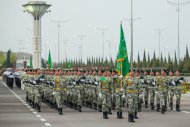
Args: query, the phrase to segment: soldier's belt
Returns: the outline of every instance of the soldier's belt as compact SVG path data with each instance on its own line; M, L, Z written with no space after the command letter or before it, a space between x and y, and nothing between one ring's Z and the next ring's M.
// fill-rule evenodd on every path
M127 90L128 93L138 93L138 90Z

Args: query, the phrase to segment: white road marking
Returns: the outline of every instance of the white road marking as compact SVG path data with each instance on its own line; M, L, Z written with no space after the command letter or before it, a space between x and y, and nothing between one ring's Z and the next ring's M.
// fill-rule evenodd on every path
M42 121L46 121L46 119L42 118L39 119Z
M18 95L6 85L5 84L5 83L1 81L2 84L7 88L8 88L11 93L16 97L24 104L28 107L26 108L28 108L32 111L35 110L31 108L33 107L30 106ZM47 120L45 119L40 117L43 117L41 115L37 115L38 113L37 112L33 112L33 114L36 114L36 117L40 118L40 120L44 122L45 121ZM49 123L44 123L46 127L47 126L53 126Z
M27 106L27 108L31 108L31 106Z
M36 115L37 117L41 117L41 115Z
M53 126L49 123L43 123L47 126Z
M37 114L37 112L32 112L35 114Z
M181 111L185 113L190 113L190 112L186 111Z
M190 100L190 99L184 98L180 98L183 100Z

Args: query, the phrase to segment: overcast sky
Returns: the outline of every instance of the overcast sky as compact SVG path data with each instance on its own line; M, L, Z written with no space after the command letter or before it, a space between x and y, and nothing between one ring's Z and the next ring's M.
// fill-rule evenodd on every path
M45 14L42 18L42 57L47 58L48 50L50 49L53 60L57 61L57 25L49 21L49 19L60 20L65 20L69 19L70 21L61 25L60 38L61 59L65 59L65 47L64 40L71 40L67 42L67 58L76 58L80 57L80 52L79 48L80 40L76 35L87 35L83 42L83 60L90 56L102 56L102 33L94 29L96 27L101 28L103 27L111 29L105 33L105 56L109 57L109 46L108 42L111 42L111 55L114 59L117 54L120 36L120 22L123 17L130 18L130 0L46 0L47 3L53 5L49 8L51 12ZM134 0L134 18L142 18L134 23L134 59L136 59L138 52L142 55L145 48L151 57L155 49L158 57L158 34L152 28L166 28L166 31L161 34L161 50L165 57L169 51L173 58L174 52L177 48L177 16L176 7L166 4L165 0ZM0 50L6 51L11 48L14 51L19 51L22 47L32 54L32 33L31 29L33 28L33 19L31 15L23 12L24 8L21 6L30 0L1 0L0 9ZM180 42L181 56L184 56L186 44L190 48L190 4L182 7L180 14ZM130 56L130 23L123 21L123 27L128 51ZM185 2L189 0L179 0ZM169 0L175 2L178 0Z

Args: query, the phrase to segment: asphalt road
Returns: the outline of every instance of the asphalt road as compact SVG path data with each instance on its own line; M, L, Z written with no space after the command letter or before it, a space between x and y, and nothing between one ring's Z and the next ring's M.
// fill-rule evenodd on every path
M109 115L109 119L106 120L102 119L102 113L96 111L88 108L82 108L83 112L78 112L75 110L64 107L63 111L63 115L58 115L57 111L48 107L46 104L42 103L41 112L39 113L26 104L25 99L25 95L24 91L20 90L15 87L11 90L0 80L0 127L45 127L49 126L56 127L190 127L190 95L183 95L181 102L181 112L172 111L168 110L165 115L161 114L160 112L152 111L150 109L144 109L143 107L143 112L138 114L139 118L135 123L129 123L127 119L127 113L124 107L124 119L116 119L116 112L113 112L113 115Z

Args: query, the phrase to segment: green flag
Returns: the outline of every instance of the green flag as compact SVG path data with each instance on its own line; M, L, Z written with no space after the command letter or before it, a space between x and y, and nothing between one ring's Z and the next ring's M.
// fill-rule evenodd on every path
M30 69L33 69L32 58L31 56L30 58L30 67L29 65Z
M50 50L49 49L48 61L48 68L51 69L52 67L52 63Z
M120 40L119 49L116 62L116 69L119 75L122 74L124 76L126 76L129 72L130 64L129 66L128 56L126 44L123 30L122 25L122 24L121 22L120 29Z

